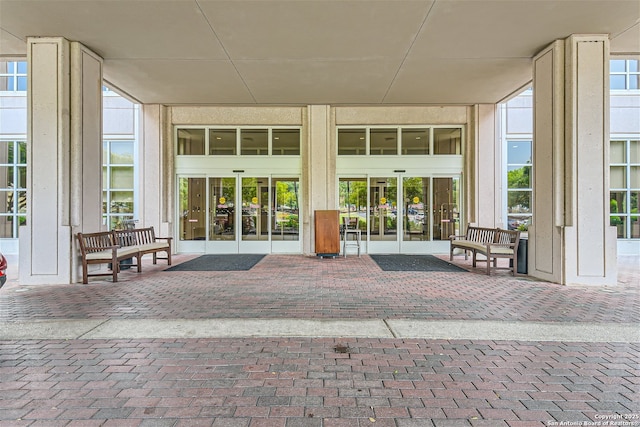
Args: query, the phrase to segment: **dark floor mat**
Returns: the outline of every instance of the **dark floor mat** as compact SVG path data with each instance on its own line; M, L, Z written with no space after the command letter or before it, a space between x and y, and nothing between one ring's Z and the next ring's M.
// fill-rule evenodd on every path
M207 254L169 268L163 271L240 271L249 270L265 256L264 254Z
M384 271L426 271L449 272L466 272L466 270L432 255L404 255L400 254L382 255L369 255L379 266Z

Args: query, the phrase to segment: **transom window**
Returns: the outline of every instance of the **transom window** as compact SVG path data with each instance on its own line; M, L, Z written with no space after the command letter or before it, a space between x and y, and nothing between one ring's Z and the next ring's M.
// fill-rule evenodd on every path
M636 90L640 89L640 79L639 60L629 60L617 59L610 61L610 90Z
M27 90L27 62L23 61L17 62L8 62L0 61L0 91L7 91L14 92Z
M337 141L339 156L362 156L369 155L373 156L384 155L462 155L462 127L339 127Z
M213 156L300 156L300 128L236 128L208 127L206 128L178 128L176 136L177 142L177 155L202 156L206 154Z

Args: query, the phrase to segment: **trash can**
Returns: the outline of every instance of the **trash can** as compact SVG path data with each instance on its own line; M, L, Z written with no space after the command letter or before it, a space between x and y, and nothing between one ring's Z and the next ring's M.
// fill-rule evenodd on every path
M528 274L528 237L520 237L517 255L517 274Z
M132 220L121 220L121 230L131 230L135 228L136 220L130 219ZM133 258L128 258L120 261L120 270L126 270L130 268L133 264ZM127 238L120 238L120 241L117 243L121 246L130 246L130 242L126 242Z

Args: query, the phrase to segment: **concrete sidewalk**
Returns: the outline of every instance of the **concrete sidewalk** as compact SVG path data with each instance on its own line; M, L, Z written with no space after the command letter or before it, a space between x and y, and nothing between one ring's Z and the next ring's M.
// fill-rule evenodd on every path
M166 265L145 263L142 274L124 271L119 282L92 279L89 285L20 286L12 279L0 292L0 425L91 426L459 426L517 426L586 425L590 422L611 425L640 425L640 276L637 257L620 257L618 287L567 287L499 273L488 278L481 269L462 273L384 272L368 256L330 259L289 255L269 255L248 272L165 272ZM176 263L192 258L178 254ZM463 260L455 263L470 268Z

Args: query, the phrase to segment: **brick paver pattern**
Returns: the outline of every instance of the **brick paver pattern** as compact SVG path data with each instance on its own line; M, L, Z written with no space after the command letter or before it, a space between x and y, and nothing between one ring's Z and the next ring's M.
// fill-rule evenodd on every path
M640 343L527 342L511 341L338 338L216 338L196 339L24 340L0 341L0 426L241 426L246 427L455 426L640 425ZM89 285L38 286L0 290L0 320L143 318L160 319L240 318L445 319L525 321L638 323L640 315L637 256L620 264L619 284L612 287L568 287L500 273L488 278L480 271L458 273L382 272L368 256L330 259L271 254L248 272L163 272L166 266L145 264L143 274L123 271L121 283L93 279ZM177 263L189 257L177 256Z

